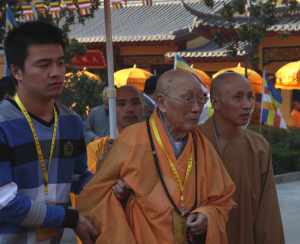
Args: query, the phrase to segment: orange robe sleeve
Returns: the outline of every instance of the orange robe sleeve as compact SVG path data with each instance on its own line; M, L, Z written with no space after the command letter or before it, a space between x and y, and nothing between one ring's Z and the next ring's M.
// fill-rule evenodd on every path
M260 244L285 244L284 236L280 211L276 189L273 175L271 154L271 150L268 148L269 152L268 158L262 159L268 161L267 166L264 170L263 168L264 173L262 176L262 180L263 186L261 192L257 214L255 221L255 228L254 232L255 238L255 243Z
M102 158L105 148L106 144L109 139L109 137L102 137L100 138L95 140L91 142L87 145L87 162L90 173L91 172L94 174L96 171L98 161Z
M225 169L221 160L210 142L205 138L201 138L204 142L203 144L206 149L204 152L208 162L207 161L206 167L204 173L202 170L201 174L206 174L202 177L206 180L205 184L210 187L207 187L207 193L203 192L201 196L206 196L204 202L201 202L201 206L194 210L193 212L204 213L208 218L208 226L206 239L206 243L210 243L227 244L228 240L226 230L226 226L228 219L228 214L232 207L236 205L232 199L235 190L235 186L231 178Z
M121 143L117 140L111 150L108 154L105 160L106 167L102 167L85 187L79 196L78 201L78 208L81 214L85 215L91 220L98 230L100 234L96 243L100 244L111 243L115 244L119 243L130 244L135 244L135 240L131 230L128 224L125 212L121 204L111 190L113 186L120 177L121 172L124 162L121 156L130 153L130 149L128 146ZM114 233L112 236L106 233L112 233L112 228Z

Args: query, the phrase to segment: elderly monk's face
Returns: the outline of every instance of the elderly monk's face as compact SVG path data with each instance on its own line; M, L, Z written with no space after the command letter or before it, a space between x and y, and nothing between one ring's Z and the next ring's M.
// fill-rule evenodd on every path
M168 90L167 94L164 94L163 98L159 105L160 109L165 115L168 121L171 125L175 131L182 133L188 132L195 128L197 125L200 114L202 112L203 106L206 100L206 96L202 90L200 85L199 80L192 75L188 73L179 73L175 77Z
M118 129L122 129L130 125L138 122L142 120L144 111L142 102L138 91L133 88L129 86L125 86L118 89L117 90L116 107L117 105L117 119Z
M217 95L215 106L216 112L226 120L232 123L236 126L242 126L247 124L250 119L251 114L254 103L254 96L249 83L247 80L239 77L232 77L232 78L225 80L223 84L221 84L216 95Z

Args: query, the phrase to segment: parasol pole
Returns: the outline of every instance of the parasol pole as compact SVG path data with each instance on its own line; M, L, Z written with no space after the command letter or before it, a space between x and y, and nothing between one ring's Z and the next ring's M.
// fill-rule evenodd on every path
M112 28L111 15L110 0L104 0L104 8L105 22L106 44L107 67L108 81L108 90L109 112L109 118L110 132L110 136L112 139L116 139L117 135L116 109L116 90L114 86L114 80L113 76L114 72L113 49L112 36Z
M248 65L250 64L249 60L250 62L250 51L252 48L252 43L248 43L247 46L246 60L245 67L245 71L244 69L245 73L244 75L247 79L248 77ZM247 27L249 32L250 24L250 19L251 15L250 11L251 7L251 0L246 0L245 11L247 18Z
M263 101L265 100L263 100L265 93L265 85L266 85L265 83L267 82L266 75L266 71L267 70L263 69L263 84L261 93L261 97L260 112L260 118L259 127L259 131L262 135L262 127L263 123L262 119L263 113Z

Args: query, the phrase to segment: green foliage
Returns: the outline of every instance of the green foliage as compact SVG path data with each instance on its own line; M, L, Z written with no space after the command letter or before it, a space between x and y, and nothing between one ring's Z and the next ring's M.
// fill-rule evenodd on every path
M205 4L209 7L212 8L214 5L214 0L204 0Z
M286 173L294 171L300 171L300 129L293 129L287 130L269 127L263 127L261 132L271 145L272 149L273 167L275 174L279 174ZM260 131L257 127L253 130Z
M102 92L104 85L101 81L98 81L90 79L85 75L80 72L76 72L78 73L73 73L66 83L65 88L60 99L60 102L71 108L76 112L83 117L87 116L86 115L86 111L90 108L97 106L102 103Z
M234 29L236 33L233 43L237 43L241 41L249 43L248 44L246 59L246 63L252 63L253 66L256 67L258 63L257 50L260 43L265 36L269 27L277 21L275 16L276 6L276 2L272 0L265 1L257 1L250 6L249 9L250 16L248 20L244 21L239 27ZM236 20L236 15L242 15L246 16L246 0L233 0L228 3L224 3L223 8L220 13L223 18L228 21L231 22L233 27ZM233 48L238 45L234 44L228 47L228 52L232 55L237 55Z

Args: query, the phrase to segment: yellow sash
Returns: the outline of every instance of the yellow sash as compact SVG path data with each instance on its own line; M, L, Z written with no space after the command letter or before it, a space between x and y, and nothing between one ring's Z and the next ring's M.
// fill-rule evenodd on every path
M41 147L40 142L35 129L31 118L25 107L17 94L16 94L14 98L21 111L25 118L31 130L34 141L37 154L44 181L45 188L45 192L48 193L48 172L46 164L44 155ZM37 240L40 241L44 241L54 237L58 235L59 234L58 230L51 228L41 228L37 230ZM54 150L56 141L56 133L58 125L58 115L55 107L53 108L54 114L54 128L53 128L51 144L50 153L48 161L48 169L50 166L53 155Z

